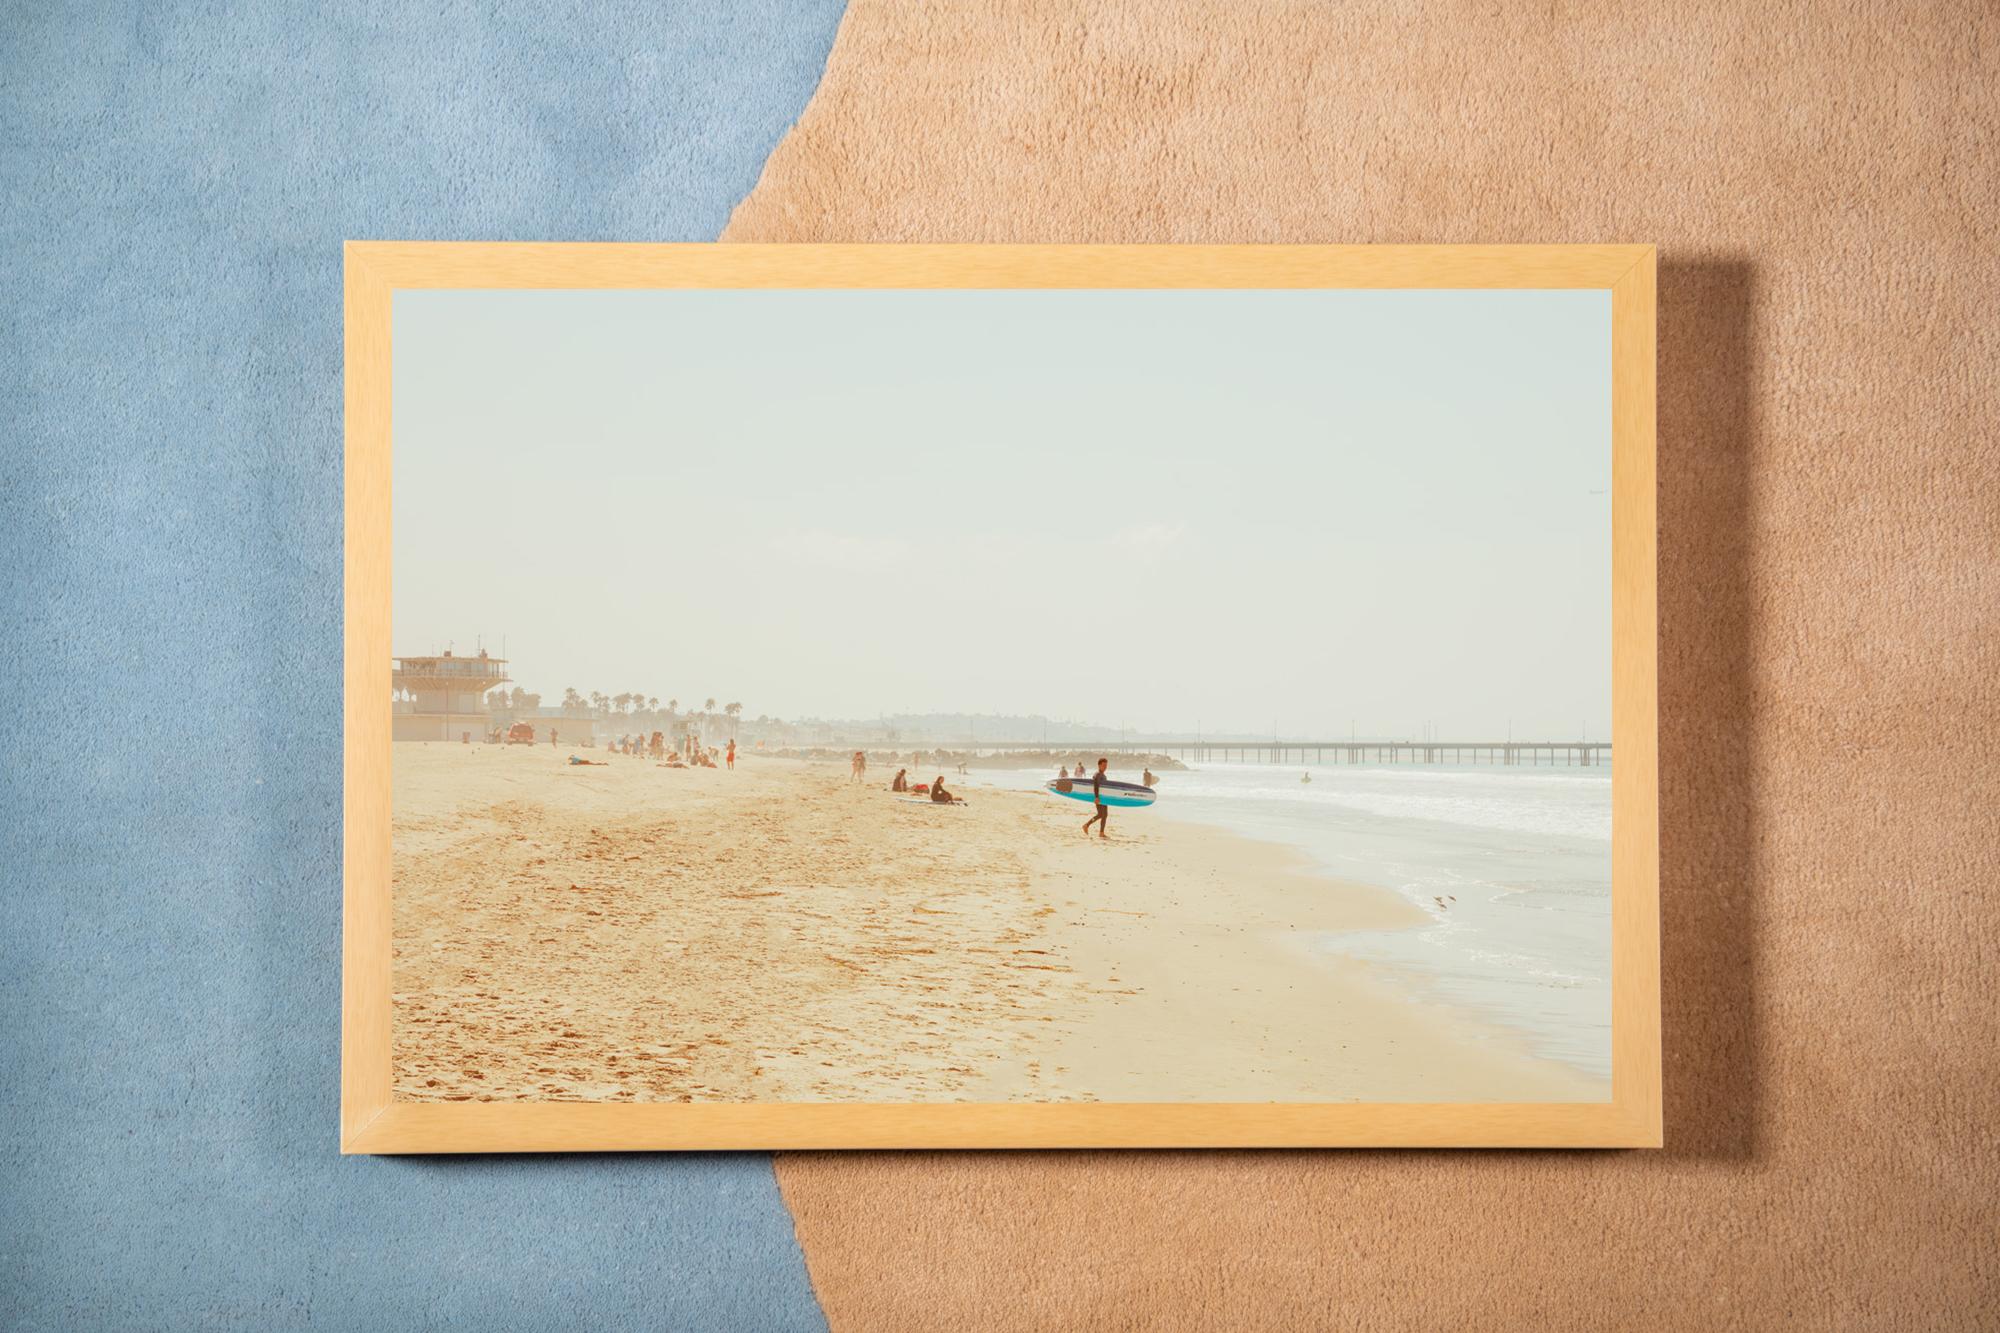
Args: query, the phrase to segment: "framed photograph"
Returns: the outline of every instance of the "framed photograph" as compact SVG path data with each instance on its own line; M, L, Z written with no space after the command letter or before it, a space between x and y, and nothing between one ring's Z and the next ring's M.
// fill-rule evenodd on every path
M777 246L351 242L346 251L345 907L341 1147L359 1153L684 1149L1329 1146L1657 1146L1661 1141L1655 598L1655 255L1652 246Z

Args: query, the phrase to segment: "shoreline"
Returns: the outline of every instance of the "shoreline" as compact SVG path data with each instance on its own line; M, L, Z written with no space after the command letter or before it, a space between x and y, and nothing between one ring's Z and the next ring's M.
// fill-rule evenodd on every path
M395 747L395 1095L400 1099L803 1101L1601 1101L1610 1086L1536 1055L1459 1011L1421 999L1380 966L1307 946L1317 935L1418 925L1424 914L1391 890L1329 879L1288 848L1154 811L1114 811L1110 843L1081 835L1084 804L975 786L962 808L895 802L877 780L853 786L842 767L758 756L728 770L664 770L636 757L572 769L554 749L405 744Z

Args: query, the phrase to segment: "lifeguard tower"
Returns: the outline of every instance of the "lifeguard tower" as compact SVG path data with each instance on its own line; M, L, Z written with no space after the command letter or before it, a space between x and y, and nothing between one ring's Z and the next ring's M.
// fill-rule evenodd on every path
M448 651L438 656L396 657L392 677L392 736L395 741L484 741L491 725L486 693L509 680L504 659L491 658L482 648L474 657L457 657Z

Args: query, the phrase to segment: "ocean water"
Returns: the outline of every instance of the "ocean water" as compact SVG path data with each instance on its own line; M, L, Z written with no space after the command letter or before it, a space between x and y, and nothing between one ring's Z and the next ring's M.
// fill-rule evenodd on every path
M1522 1036L1531 1050L1601 1078L1610 1074L1610 975L1611 769L1575 767L1277 765L1212 763L1160 776L1159 810L1296 848L1335 877L1392 889L1427 914L1428 924L1397 931L1347 932L1322 936L1312 946L1383 963L1427 995ZM988 773L992 785L1023 786L1023 775ZM1146 819L1144 811L1119 813L1124 820Z

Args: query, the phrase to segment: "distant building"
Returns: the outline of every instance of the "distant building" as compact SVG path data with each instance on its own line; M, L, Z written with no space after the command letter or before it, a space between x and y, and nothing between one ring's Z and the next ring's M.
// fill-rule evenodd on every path
M486 701L486 693L509 680L503 659L492 658L483 649L474 657L456 657L448 651L439 656L395 657L392 690L393 739L399 741L484 741L493 722Z

